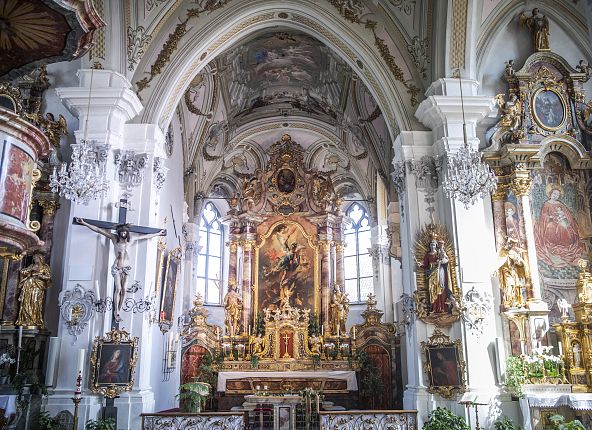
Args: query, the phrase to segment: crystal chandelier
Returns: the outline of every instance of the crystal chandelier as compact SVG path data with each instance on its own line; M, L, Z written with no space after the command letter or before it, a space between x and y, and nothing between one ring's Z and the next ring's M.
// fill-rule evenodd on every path
M93 143L87 140L88 121L90 108L92 88L93 76L94 69L91 69L91 73L84 138L78 143L72 145L72 153L70 165L66 163L62 163L59 173L55 166L50 177L50 185L52 192L56 193L65 198L76 203L82 203L86 205L92 200L97 199L109 189L109 183L105 180L101 166L102 162L98 152Z
M59 192L59 195L76 203L88 204L90 200L97 199L108 190L109 184L105 179L101 168L101 164L96 150L92 142L85 140L81 140L80 143L71 145L73 150L69 169L67 163L62 163L59 173L55 166L50 177L50 185L52 192Z
M463 123L463 146L454 154L447 155L447 169L443 185L444 190L447 196L463 203L466 209L473 205L479 198L483 199L487 195L493 192L497 186L497 178L489 165L482 161L482 154L476 149L470 146L467 139L462 83L460 75L460 70L458 70L458 75L460 88L461 104Z

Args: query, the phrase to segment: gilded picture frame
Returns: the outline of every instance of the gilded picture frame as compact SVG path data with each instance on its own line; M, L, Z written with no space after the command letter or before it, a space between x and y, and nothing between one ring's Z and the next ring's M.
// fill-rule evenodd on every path
M437 394L446 399L451 399L467 391L465 371L466 365L463 356L463 352L461 340L453 340L436 328L433 334L427 341L421 341L421 348L424 360L423 369L427 376L426 385L429 393Z
M160 307L159 316L159 326L162 333L166 333L173 325L175 301L181 262L181 248L177 247L169 252L166 261L166 268L164 274L164 282Z
M157 263L154 282L154 296L156 299L158 304L157 307L160 307L160 303L161 293L164 286L166 262L167 255L166 252L166 241L164 237L160 237L158 241L157 246Z
M566 124L568 112L566 102L562 94L557 89L550 87L541 87L534 92L531 99L532 109L532 115L538 126L547 131L556 131L562 129ZM558 114L556 113L561 112L561 121L553 120L553 116ZM550 99L548 96L543 99L543 95L552 95L553 99ZM547 119L542 116L547 114Z
M254 318L256 321L261 303L260 296L260 289L262 288L264 280L260 276L263 270L261 266L263 258L261 254L264 247L270 238L277 230L280 225L285 225L297 230L303 237L306 242L307 247L312 251L313 291L313 304L311 312L319 313L320 307L320 292L319 269L319 250L314 237L306 233L304 227L298 222L287 220L282 220L276 222L270 226L267 232L259 238L259 240L255 246L255 251L254 255L255 261L253 294L254 314ZM293 302L292 305L297 308L304 308ZM278 292L277 297L280 297Z
M91 372L90 377L91 381L90 386L91 391L95 393L99 393L109 398L115 398L122 392L131 391L134 383L134 377L137 360L139 341L139 337L132 337L126 330L113 329L102 337L96 337L93 343L93 348L90 361Z

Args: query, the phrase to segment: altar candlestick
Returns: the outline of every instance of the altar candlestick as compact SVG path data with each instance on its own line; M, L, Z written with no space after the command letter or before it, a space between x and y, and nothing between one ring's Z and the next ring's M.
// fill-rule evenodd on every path
M23 346L22 345L23 327L21 326L19 327L18 336L18 347L19 349Z

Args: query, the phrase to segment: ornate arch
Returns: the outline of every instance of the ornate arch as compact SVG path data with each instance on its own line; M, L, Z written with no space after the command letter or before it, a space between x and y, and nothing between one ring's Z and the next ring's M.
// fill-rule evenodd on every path
M541 141L540 150L530 159L542 165L547 155L553 152L558 152L564 155L568 159L571 169L588 169L592 167L592 159L580 142L570 136L564 135L560 136L549 136Z

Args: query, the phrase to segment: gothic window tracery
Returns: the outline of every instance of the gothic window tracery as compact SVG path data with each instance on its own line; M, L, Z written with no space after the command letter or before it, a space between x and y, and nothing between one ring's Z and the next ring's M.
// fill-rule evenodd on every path
M367 298L368 294L373 292L373 279L372 258L369 252L371 245L371 235L370 218L365 208L357 203L353 203L346 212L347 216L351 219L352 223L349 229L345 230L344 235L346 246L344 251L345 289L349 296L350 302L362 302Z
M199 230L200 240L200 246L197 269L197 292L201 294L205 299L205 303L216 304L220 304L222 296L222 269L224 250L224 231L219 219L221 215L212 202L206 203L202 212Z

